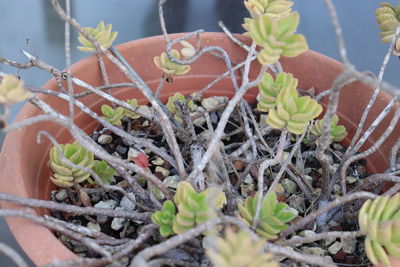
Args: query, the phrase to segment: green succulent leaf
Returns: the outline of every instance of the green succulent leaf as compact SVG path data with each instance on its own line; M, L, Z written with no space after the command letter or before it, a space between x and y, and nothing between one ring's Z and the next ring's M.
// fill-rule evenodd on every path
M250 13L253 18L256 18L263 15L267 15L273 19L279 19L286 16L291 12L291 8L293 4L293 2L292 1L280 0L246 0L244 3L245 6Z
M0 84L0 103L10 105L15 103L24 101L29 97L30 93L24 89L24 82L13 75L5 75L2 80Z
M124 117L125 109L121 107L117 107L116 109L113 109L111 106L104 104L101 106L101 110L103 114L103 118L112 124L116 126L120 126L122 123L122 118Z
M173 232L172 227L169 225L164 225L166 224L159 226L159 231L161 236L166 237L171 236L169 235L173 234Z
M396 217L398 212L400 215L400 193L398 193L393 196L378 197L372 201L370 200L365 201L359 212L359 216L358 218L360 227L360 231L366 235L365 246L368 257L373 264L384 264L387 266L391 266L389 256L400 258L400 218Z
M382 42L390 42L394 36L396 31L397 26L399 23L399 18L400 6L395 7L388 3L381 3L380 7L375 11L376 19L379 25L381 32L381 38Z
M134 112L127 109L124 109L124 115L129 118L132 119L137 119L141 117L140 115ZM134 108L138 108L139 106L137 99L134 98L126 101L130 106L132 106Z
M206 249L206 253L214 265L220 267L278 267L279 265L273 258L272 254L263 251L264 240L254 241L249 232L243 230L237 233L230 229L225 230L225 237L216 237L214 243L215 243L214 247Z
M77 168L71 167L66 164L62 162L60 153L59 149L54 145L50 150L50 155L49 165L54 174L50 178L53 183L60 187L70 187L74 185L82 182L88 179L91 174ZM71 163L91 170L95 163L94 159L94 155L83 147L76 141L71 144L61 144L60 147L62 153L65 159L66 159Z
M178 185L177 190L174 196L174 201L177 207L178 212L173 223L173 231L177 234L183 233L199 224L201 224L217 216L216 210L221 209L226 202L225 194L219 189L214 187L210 187L206 190L200 193L196 192L190 183L182 181Z
M262 65L267 65L275 63L282 56L291 57L295 57L308 50L308 46L303 35L298 34L294 34L297 28L299 21L299 16L297 12L294 12L279 19L273 19L267 14L262 15L252 19L246 18L243 26L247 31L245 35L250 36L254 42L262 48L257 57L259 61Z
M193 101L192 100L188 101L186 99L184 95L178 92L177 94L176 92L173 96L169 97L168 101L166 105L167 108L170 113L174 116L175 120L179 122L179 123L183 123L183 120L180 114L180 113L176 107L176 105L177 101L181 101L182 103L187 105L190 111L192 111L196 110L196 107Z
M290 86L281 89L276 99L276 106L274 109L270 109L265 121L272 127L278 129L283 129L285 126L292 134L302 134L310 122L312 120L318 116L322 111L322 106L308 96L299 97L297 90L294 86Z
M161 56L158 56L154 57L154 64L166 74L169 75L181 75L185 74L189 72L191 68L190 65L182 65L175 63L170 60L165 52L162 52ZM171 49L171 53L172 57L176 59L180 59L180 54L179 50Z
M339 119L337 115L335 114L332 119L331 122L330 137L330 141L340 142L341 141L346 137L347 133L346 129L345 127L341 125L337 125ZM318 137L322 135L323 129L323 122L325 118L325 116L322 120L317 120L311 128L311 133L314 135L318 136Z
M95 160L92 170L94 171L105 184L110 184L110 179L118 173L103 160L99 161L100 160Z
M285 88L292 87L297 88L298 81L293 75L289 73L282 72L277 75L275 82L271 74L267 73L263 76L258 87L259 87L259 93L257 97L258 102L257 105L257 109L262 112L267 112L271 109L276 108L276 102L278 94Z
M88 27L83 28L90 36L96 40L99 45L106 49L108 49L112 44L116 38L118 34L118 32L112 32L112 24L105 25L103 20L101 21L96 28ZM96 47L87 39L81 34L79 34L78 39L82 46L78 46L78 49L85 52L92 52L96 51Z
M151 218L153 222L159 226L159 231L161 236L166 237L170 236L173 232L172 227L173 222L175 219L176 210L175 206L173 202L169 200L166 200L163 204L162 210L158 211L153 214Z
M279 203L275 192L272 192L263 197L261 206L260 219L256 231L261 237L268 239L275 239L280 232L284 230L288 227L287 223L297 217L297 213L293 209L289 209L288 205L284 203ZM241 219L249 225L253 225L254 218L256 209L258 192L254 197L250 197L246 198L244 205L238 204L239 209L240 213Z

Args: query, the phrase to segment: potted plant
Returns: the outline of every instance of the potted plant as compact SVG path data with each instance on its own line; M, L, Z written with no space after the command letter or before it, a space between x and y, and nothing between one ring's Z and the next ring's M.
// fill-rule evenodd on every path
M7 136L2 150L0 184L1 216L6 216L11 230L27 254L39 265L54 263L70 266L114 264L136 266L163 265L274 266L296 262L332 266L336 263L361 263L356 257L378 264L394 265L399 247L399 202L398 185L375 186L388 181L398 183L396 158L399 147L397 95L393 98L378 88L393 93L393 87L382 82L383 69L379 79L355 70L347 60L334 8L327 0L337 32L343 64L307 49L305 38L295 33L300 15L291 11L292 1L248 0L244 2L251 15L244 23L247 37L232 34L224 28L225 33L195 33L166 35L162 7L165 1L160 1L160 20L164 35L143 39L112 47L116 34L102 22L95 28L83 28L62 9L56 0L51 0L59 16L80 33L81 50L97 52L61 72L28 53L29 66L10 61L5 62L19 68L33 66L49 71L56 77L41 88L27 88L14 76L4 75L0 86L0 102L6 104L5 118L10 104L25 99L29 101L13 124L4 125ZM392 42L386 61L396 48L397 10L384 3L377 11L383 38ZM383 197L378 196L390 187ZM20 258L10 253L17 262Z

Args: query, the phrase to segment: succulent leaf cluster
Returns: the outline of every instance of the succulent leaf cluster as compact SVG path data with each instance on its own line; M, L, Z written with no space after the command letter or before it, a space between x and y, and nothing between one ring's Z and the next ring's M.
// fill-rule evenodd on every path
M162 237L167 237L174 233L173 232L172 226L173 222L175 219L176 210L175 206L173 202L169 200L168 200L163 203L163 207L162 210L155 212L151 217L153 222L159 226L159 231Z
M193 46L193 45L188 42L183 40L184 41L180 41L180 43L183 47L180 51L184 57L185 58L187 59L192 57L196 54L196 50Z
M112 24L105 25L103 20L101 21L96 28L88 27L83 28L88 34L96 40L99 45L106 49L108 49L112 44L116 38L118 34L118 32L112 32ZM92 52L96 51L96 47L87 39L81 34L79 34L78 39L82 46L78 46L77 48L82 51L87 52Z
M181 75L185 74L189 72L191 68L190 65L182 65L175 63L170 60L165 52L162 52L161 56L157 56L153 59L156 66L164 72L165 74L170 75ZM176 59L180 59L180 54L179 50L171 49L171 55Z
M316 118L322 111L322 106L316 101L308 96L300 97L295 87L287 87L282 90L278 95L276 101L276 108L268 110L270 111L266 119L267 123L272 127L278 129L283 129L285 126L288 130L288 131L294 134L302 134L312 119Z
M280 0L246 0L244 3L245 6L250 13L253 18L256 18L265 14L274 19L278 19L287 15L291 12L291 8L293 4L293 2L292 1Z
M111 167L103 160L99 161L100 160L95 160L92 170L97 174L102 181L102 182L106 184L110 184L110 179L117 174L115 170Z
M68 165L61 161L60 152L62 152L63 156L70 162L76 165L90 169L94 166L95 162L94 159L94 155L83 147L76 141L71 144L61 144L60 147L61 151L55 146L52 147L50 151L50 156L49 165L53 172L53 176L50 177L51 181L55 184L60 187L70 187L74 185L82 182L89 178L90 173L80 169L68 166Z
M269 240L277 238L279 233L284 230L288 227L287 223L294 219L298 215L293 209L289 209L287 204L278 202L277 197L275 192L272 192L263 197L261 207L259 221L256 231L260 236ZM253 222L256 211L257 203L257 194L253 197L246 197L244 205L238 204L239 209L241 217L245 222L251 226Z
M176 193L174 196L174 201L177 207L178 212L173 223L173 231L178 234L186 232L196 226L216 217L217 215L216 211L222 208L222 207L226 202L226 196L221 190L215 187L209 187L202 192L197 193L190 183L182 181L178 185Z
M298 81L293 75L289 73L282 72L277 75L275 81L271 74L267 73L263 76L258 86L259 88L259 93L257 97L258 102L257 109L262 112L267 112L271 109L276 108L276 100L279 93L284 89L290 87L297 88Z
M305 37L300 34L295 34L299 21L299 15L296 11L282 18L278 19L273 19L267 15L263 15L256 18L245 18L245 22L243 26L247 31L245 35L250 36L254 42L262 48L257 57L260 63L264 65L272 64L279 60L280 56L295 57L309 49Z
M126 109L122 108L123 107L118 107L115 109L110 106L106 104L104 104L101 106L101 110L103 114L103 118L112 124L116 126L120 126L122 123L122 121L121 121L124 116L125 112Z
M217 237L215 243L215 248L211 249L207 249L206 253L214 265L220 267L278 267L279 265L273 258L271 254L263 251L264 240L254 241L249 232L243 230L235 234L231 229L227 229L225 233L225 238Z
M400 258L400 192L393 196L377 197L374 201L369 200L365 201L359 213L359 221L360 231L366 234L365 245L365 250L370 261L374 264L384 264L387 266L391 266L389 256Z
M178 92L179 93L176 93L168 99L166 106L169 111L179 123L183 123L183 120L180 114L180 113L176 107L176 102L179 101L186 104L188 106L189 110L193 111L196 109L195 105L192 100L188 101L186 99L184 95Z
M29 97L30 93L24 89L24 82L13 75L5 75L2 80L0 84L0 103L5 104L13 104L15 103L24 101Z
M379 8L375 11L377 21L379 25L381 32L380 34L382 42L391 42L392 39L395 34L397 26L398 26L400 19L400 4L396 7L393 6L389 3L384 2L382 3L381 3Z
M140 115L134 112L127 109L124 109L124 115L129 118L132 119L137 119L141 117ZM126 102L134 108L138 108L139 106L137 101L138 100L134 98L126 101Z
M342 125L337 125L337 124L339 120L338 116L335 114L332 118L331 123L330 136L330 140L332 141L339 142L343 140L346 137L347 133L346 128ZM320 119L322 120L317 120L311 128L311 133L317 136L321 136L323 131L323 125L324 119Z

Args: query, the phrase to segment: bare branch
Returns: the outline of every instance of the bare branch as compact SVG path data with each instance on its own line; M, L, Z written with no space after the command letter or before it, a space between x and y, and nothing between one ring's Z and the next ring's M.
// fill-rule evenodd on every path
M233 35L233 34L225 25L222 21L219 21L218 24L219 26L224 32L233 42L237 44L248 52L250 52L250 47L245 44Z
M51 201L42 200L29 198L25 198L4 193L0 193L0 200L18 204L24 206L34 208L46 208L52 210L56 210L77 215L93 215L100 216L117 217L124 218L146 222L151 222L149 214L140 213L135 211L113 210L100 208L88 207L80 207L73 205L63 203L59 203Z
M358 149L354 148L353 150L353 148L356 142L363 130L366 119L380 91L380 86L376 87L366 107L365 108L359 123L357 129L345 154L346 159L349 155L350 156L358 151ZM395 43L399 36L400 32L400 25L396 27L396 32L391 41L391 43L386 54L382 63L378 77L378 82L382 82L385 70L388 63L390 59L390 57L393 51Z
M368 149L367 150L360 153L352 156L343 162L342 168L338 168L340 169L340 182L343 194L347 193L346 192L346 184L345 177L347 169L350 165L351 163L355 161L366 157L371 154L375 152L388 137L392 132L398 121L400 117L400 109L397 109L389 125L382 134L376 142Z
M347 54L345 46L344 38L343 37L343 33L339 20L337 16L336 10L334 6L331 1L332 0L324 0L329 12L335 31L337 43L342 63L346 66L348 63Z
M197 226L185 232L185 233L174 236L158 244L151 247L145 249L138 253L129 267L147 267L150 265L146 261L157 255L160 255L175 247L179 245L187 242L201 234L211 229L223 221L219 218L215 218Z
M258 188L257 203L256 209L253 221L252 229L256 229L257 225L258 226L260 214L261 213L262 201L264 194L263 195L264 185L264 180L265 170L269 167L275 165L281 160L284 149L285 144L288 131L286 128L282 130L278 144L277 151L277 152L274 158L264 160L260 165L258 171L258 177L257 184Z
M324 258L324 257L307 254L300 253L289 247L283 247L275 245L270 243L266 243L263 248L267 251L277 255L281 255L295 260L299 262L304 262L309 264L322 266L327 267L336 267L336 264L333 263L331 259Z
M317 233L317 234L305 237L301 237L299 238L282 241L279 241L276 243L282 246L292 246L306 243L310 243L318 241L323 239L338 238L354 238L359 237L365 235L362 233L356 231L352 232L332 231L331 232Z
M111 254L106 250L95 242L93 239L85 237L70 230L61 225L48 220L42 217L40 217L22 210L10 210L0 209L0 216L15 217L20 217L41 225L45 227L63 234L73 239L78 241L97 252L102 255L108 258L111 258Z
M330 202L326 205L313 212L309 214L305 217L294 224L293 224L280 234L280 238L285 238L290 234L300 229L309 223L313 221L318 217L326 213L332 209L336 207L357 199L374 199L378 196L369 192L357 192L355 193L350 193L336 199Z
M37 98L32 98L33 102L44 112L53 115L53 122L57 123L63 126L68 129L72 136L82 145L87 149L94 154L99 158L104 160L112 164L118 165L142 175L145 178L156 185L163 193L168 199L172 198L171 192L165 186L162 182L147 169L140 167L137 165L115 157L109 154L99 145L84 132L78 127L74 124L71 125L67 123L67 118L53 110L50 106Z
M15 264L19 267L28 267L28 265L20 255L13 249L5 244L1 242L0 243L0 252L1 252L13 260Z
M70 97L69 104L69 119L70 123L72 123L74 119L74 97L73 99L74 91L73 84L71 78L72 77L71 70L71 59L70 38L70 25L67 23L65 23L65 48L66 68L67 84L68 92ZM66 12L68 17L70 17L70 0L66 0Z
M152 224L149 225L144 226L142 230L139 234L137 238L127 243L123 248L119 250L113 255L112 255L111 259L105 258L96 259L90 258L80 258L66 261L62 262L56 259L53 264L48 264L41 267L64 267L85 266L90 267L99 266L103 266L111 263L116 261L132 252L134 250L143 245L146 240L155 232L156 226Z

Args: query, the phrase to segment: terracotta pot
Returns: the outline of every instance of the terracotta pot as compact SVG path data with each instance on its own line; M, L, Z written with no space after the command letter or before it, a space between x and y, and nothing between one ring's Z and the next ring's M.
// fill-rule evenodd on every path
M44 138L41 144L36 144L36 136L39 130L44 130L55 136L60 143L71 142L71 137L66 130L51 122L36 124L8 134L3 145L0 162L0 191L29 198L48 199L50 191L54 188L49 179L50 171L47 166L48 158L48 152L51 146L50 142ZM65 260L77 257L56 239L52 232L45 228L21 219L7 218L7 221L14 236L28 256L38 265L49 263L55 259ZM290 72L299 80L299 88L306 89L314 86L317 93L329 89L334 79L342 70L342 66L339 62L315 52L309 51L296 58L283 58L281 61L285 71ZM157 87L162 75L161 71L153 65L153 57L160 54L166 47L161 36L155 36L126 43L116 47L153 90ZM175 77L173 84L167 84L162 91L161 99L165 101L167 97L177 91L188 94L199 90L215 78L226 71L224 62L214 56L207 54L197 61L187 75ZM345 125L348 130L349 134L343 144L347 145L354 132L362 112L372 92L371 88L358 83L353 83L345 88L342 92L339 104L339 111L340 123ZM74 64L72 68L74 76L96 86L102 85L102 81L96 57L92 55ZM217 45L223 47L229 54L234 62L241 62L247 53L220 33L206 33L202 35L202 45ZM392 135L379 150L368 158L368 169L372 172L382 171L386 168L388 151L397 137ZM224 78L211 89L204 96L225 95L231 97L234 92L229 78ZM137 89L116 89L114 95L122 99L137 98L141 104L148 102ZM75 123L87 132L90 132L99 124L81 112L77 111ZM379 114L391 98L384 93L380 93L369 117L368 122ZM68 110L68 103L55 97L40 95L42 99L61 112L66 114ZM107 59L105 63L110 77L110 82L115 83L128 81ZM99 112L101 106L105 101L92 95L80 100L94 111ZM26 104L17 117L17 121L41 114L32 104ZM257 94L257 88L252 88L246 95L247 101L254 102ZM375 142L383 131L383 127L377 130L367 142L367 146ZM43 87L58 91L56 82L53 78ZM21 207L7 203L2 203L3 208L10 209L21 209ZM251 77L256 77L259 67L252 67ZM390 115L381 125L387 125ZM399 125L393 133L400 133ZM172 40L181 35L171 35ZM34 210L39 213L47 212L42 210Z

